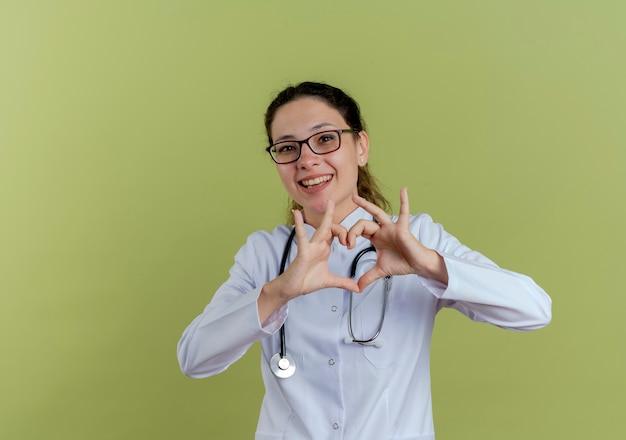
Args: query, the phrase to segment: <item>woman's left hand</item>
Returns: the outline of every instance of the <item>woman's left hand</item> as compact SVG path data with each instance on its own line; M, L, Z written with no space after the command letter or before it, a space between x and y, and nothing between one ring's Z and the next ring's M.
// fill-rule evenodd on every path
M353 196L353 201L372 215L376 221L360 220L348 231L347 242L349 248L354 248L358 235L367 239L375 246L377 253L377 262L374 267L361 276L357 283L362 291L368 285L380 278L395 275L415 274L447 284L448 280L448 273L443 259L437 252L424 246L411 232L409 228L409 202L407 188L402 188L400 195L400 212L396 223L383 209L358 196Z

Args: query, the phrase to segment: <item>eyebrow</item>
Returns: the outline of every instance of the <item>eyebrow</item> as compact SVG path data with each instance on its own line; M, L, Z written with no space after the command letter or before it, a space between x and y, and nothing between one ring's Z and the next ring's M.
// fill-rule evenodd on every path
M334 127L334 125L328 122L322 122L310 128L310 131L313 132L316 130L326 127ZM286 140L294 140L296 136L292 135L284 135L274 140L273 142L276 143Z

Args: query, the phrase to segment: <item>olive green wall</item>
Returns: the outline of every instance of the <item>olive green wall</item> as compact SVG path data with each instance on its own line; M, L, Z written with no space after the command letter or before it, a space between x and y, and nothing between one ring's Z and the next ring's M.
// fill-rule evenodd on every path
M551 439L626 438L622 412L626 406L625 292L619 277L624 273L626 176L626 3L619 0L559 1L252 1L149 0L65 1L1 0L0 13L0 439L245 439L253 436L262 393L257 345L224 375L199 381L185 378L178 369L174 348L183 329L199 313L226 276L234 254L251 231L271 228L281 220L286 197L264 148L262 113L274 93L288 84L308 79L326 81L346 89L360 101L370 130L372 166L397 209L399 188L409 186L412 212L428 212L461 240L510 269L530 274L554 299L554 322L542 331L521 334L472 323L454 311L443 311L436 326L432 365L437 439Z

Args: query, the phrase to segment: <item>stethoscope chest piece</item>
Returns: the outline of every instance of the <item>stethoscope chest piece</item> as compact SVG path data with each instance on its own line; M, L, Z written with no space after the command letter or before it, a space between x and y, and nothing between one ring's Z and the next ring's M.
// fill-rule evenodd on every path
M291 377L294 373L296 369L296 365L294 359L288 354L281 355L281 353L277 353L270 359L270 367L274 375L280 378L287 378Z

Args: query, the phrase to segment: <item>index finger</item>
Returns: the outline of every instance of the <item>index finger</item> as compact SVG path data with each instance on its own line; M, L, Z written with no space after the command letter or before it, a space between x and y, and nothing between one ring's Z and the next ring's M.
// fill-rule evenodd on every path
M294 224L296 235L296 241L299 246L303 246L307 239L306 231L304 227L304 221L302 213L300 210L295 210L295 208L292 212L294 216Z
M328 239L328 235L332 236L331 227L333 218L334 210L334 202L328 199L325 212L319 227L312 236L311 241L319 239L321 234L321 239L326 240Z
M398 222L397 222L399 226L408 228L409 224L409 220L410 214L409 204L408 189L405 187L401 189L400 196L400 209L398 218Z
M374 217L375 221L381 225L393 223L390 216L382 209L376 205L357 195L353 195L352 199L356 204L364 209Z

